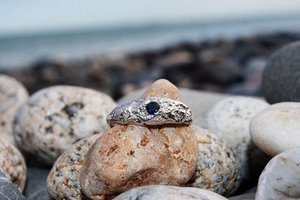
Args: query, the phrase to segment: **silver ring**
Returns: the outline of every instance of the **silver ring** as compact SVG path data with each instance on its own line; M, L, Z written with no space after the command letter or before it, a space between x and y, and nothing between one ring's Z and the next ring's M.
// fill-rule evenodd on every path
M106 120L110 126L114 126L116 124L120 124L122 125L127 124L148 125L150 126L172 124L184 124L188 125L192 123L192 114L190 108L186 105L178 101L162 97L149 97L151 98L137 99L128 101L123 104L119 105L108 115Z

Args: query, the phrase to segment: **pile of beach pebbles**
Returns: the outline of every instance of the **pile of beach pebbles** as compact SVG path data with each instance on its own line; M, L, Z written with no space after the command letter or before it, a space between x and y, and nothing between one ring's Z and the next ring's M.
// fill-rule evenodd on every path
M31 200L68 199L114 199L118 200L135 199L145 200L164 199L234 200L251 199L263 200L268 199L300 199L300 103L296 102L300 100L300 42L289 45L274 53L265 67L262 85L266 99L241 96L232 96L178 88L168 81L163 79L156 81L146 89L132 93L120 99L118 103L137 98L164 97L183 102L191 108L193 115L193 125L170 125L150 126L133 124L109 126L106 121L106 117L117 104L111 97L99 91L75 86L55 86L43 89L29 96L24 86L11 77L0 74L0 199L27 199Z

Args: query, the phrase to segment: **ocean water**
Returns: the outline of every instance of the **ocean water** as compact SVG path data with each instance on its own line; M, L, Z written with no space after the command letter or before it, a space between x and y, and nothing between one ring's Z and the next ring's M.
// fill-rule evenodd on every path
M0 37L0 68L16 68L25 67L38 60L45 59L83 59L89 57L103 55L116 55L150 49L156 49L182 42L182 41L193 42L200 42L205 40L226 39L231 39L258 34L281 32L300 32L300 15L292 16L265 18L256 18L244 20L243 19L203 22L154 24L142 26L132 26L116 28L82 30L58 33L48 33L20 36L10 36Z

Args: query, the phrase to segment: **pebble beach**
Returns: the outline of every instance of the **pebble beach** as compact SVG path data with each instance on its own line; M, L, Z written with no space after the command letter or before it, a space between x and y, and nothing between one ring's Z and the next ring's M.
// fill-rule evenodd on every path
M0 69L0 199L19 199L40 200L61 199L73 200L90 199L101 200L110 199L121 200L130 199L153 200L157 199L242 200L300 199L300 193L300 124L300 90L299 86L300 74L300 33L275 33L197 43L185 42L155 50L142 51L115 56L99 56L83 59L63 60L57 59L41 60L23 68L13 69ZM130 124L109 125L105 117L117 106L129 100L149 97L160 97L183 102L192 110L193 124L164 124L157 126Z

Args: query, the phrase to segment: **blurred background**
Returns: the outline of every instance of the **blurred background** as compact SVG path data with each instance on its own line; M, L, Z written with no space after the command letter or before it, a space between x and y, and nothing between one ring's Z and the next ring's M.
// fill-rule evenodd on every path
M172 1L168 0L160 1L156 0L148 1L144 0L100 1L93 0L81 1L72 0L56 1L39 1L35 0L19 1L14 0L6 1L0 0L0 71L15 77L26 85L31 93L43 87L59 84L68 84L89 87L106 92L116 99L132 91L140 88L159 78L166 78L178 86L195 89L246 95L260 95L260 81L261 73L270 54L287 43L300 39L300 0L254 0L250 1L228 0L219 1L189 0Z

